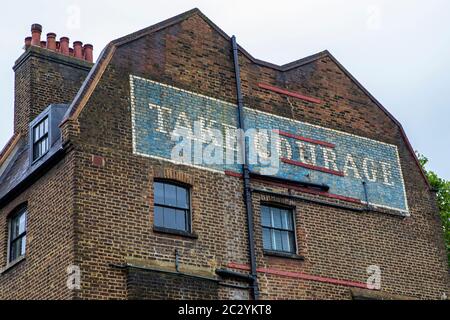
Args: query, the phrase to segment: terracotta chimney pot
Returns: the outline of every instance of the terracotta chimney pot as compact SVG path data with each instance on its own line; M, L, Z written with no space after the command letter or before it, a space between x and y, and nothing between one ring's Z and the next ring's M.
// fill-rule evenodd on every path
M90 44L86 44L84 47L84 59L89 62L93 62L93 45Z
M70 41L68 37L61 37L60 40L60 52L65 55L69 55L69 41Z
M54 33L48 33L47 36L47 49L54 51L56 51L56 34Z
M42 45L41 44L41 42L42 26L39 24L34 24L31 26L32 40L31 45L38 46Z
M32 37L26 37L25 40L25 50L29 48L31 45L32 41Z
M73 43L74 49L74 57L79 59L83 59L83 43L80 41L76 41Z

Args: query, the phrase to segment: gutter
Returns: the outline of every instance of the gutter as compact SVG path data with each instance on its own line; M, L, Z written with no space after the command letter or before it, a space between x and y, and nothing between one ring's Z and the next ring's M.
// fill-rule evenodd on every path
M241 149L244 154L243 174L244 188L244 198L247 214L248 238L252 283L252 293L254 301L259 299L259 290L257 276L257 271L254 235L254 218L252 200L250 181L249 158L247 151L246 137L240 141L241 145ZM238 51L238 48L235 36L232 36L231 41L233 52L233 56L236 79L236 83L238 106L239 129L246 131L245 130L243 98L241 88L241 80Z

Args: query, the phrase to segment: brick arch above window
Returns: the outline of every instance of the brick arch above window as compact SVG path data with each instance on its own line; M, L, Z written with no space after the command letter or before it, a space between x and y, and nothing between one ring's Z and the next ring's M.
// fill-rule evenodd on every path
M188 173L177 170L171 168L167 168L162 167L158 168L155 168L154 171L153 175L154 179L157 179L171 181L180 183L191 187L194 186L194 178L189 174Z

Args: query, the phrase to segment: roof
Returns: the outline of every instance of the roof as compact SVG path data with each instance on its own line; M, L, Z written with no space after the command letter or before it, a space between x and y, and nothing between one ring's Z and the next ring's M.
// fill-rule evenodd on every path
M30 147L30 142L28 137L16 133L11 139L4 149L0 154L0 206L4 203L6 198L10 195L14 196L21 187L38 176L38 174L44 170L48 164L52 164L56 157L54 157L63 151L62 139L60 134L50 136L49 140L51 144L47 153L40 159L31 165L30 156L31 156ZM36 119L43 115L47 114L52 110L60 109L63 114L67 109L68 105L58 104L48 106ZM57 125L61 119L62 115L61 113L58 118L57 111L53 113L56 124L49 123L51 127L58 129Z

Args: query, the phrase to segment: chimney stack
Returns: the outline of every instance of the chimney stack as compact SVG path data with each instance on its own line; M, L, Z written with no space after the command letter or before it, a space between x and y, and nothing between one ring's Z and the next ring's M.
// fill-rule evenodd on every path
M39 24L33 24L31 28L32 36L32 40L31 45L38 46L40 46L41 42L42 26Z
M15 73L14 108L14 133L21 133L25 138L30 136L29 126L31 121L37 117L48 106L55 103L68 104L72 101L92 68L92 64L83 59L92 60L92 46L86 44L84 52L81 42L75 43L76 52L76 59L68 37L57 37L55 33L51 32L43 34L43 29L41 25L35 23L31 28L31 35L24 39L24 47L26 52L17 59L13 69Z
M68 56L87 61L93 64L93 45L89 44L83 45L82 41L75 41L73 44L73 48L70 47L70 41L68 37L61 37L59 41L56 40L56 34L52 32L48 33L46 39L41 40L42 33L43 27L39 24L33 24L31 28L32 37L25 37L25 44L24 49L27 50L32 46L36 46Z

